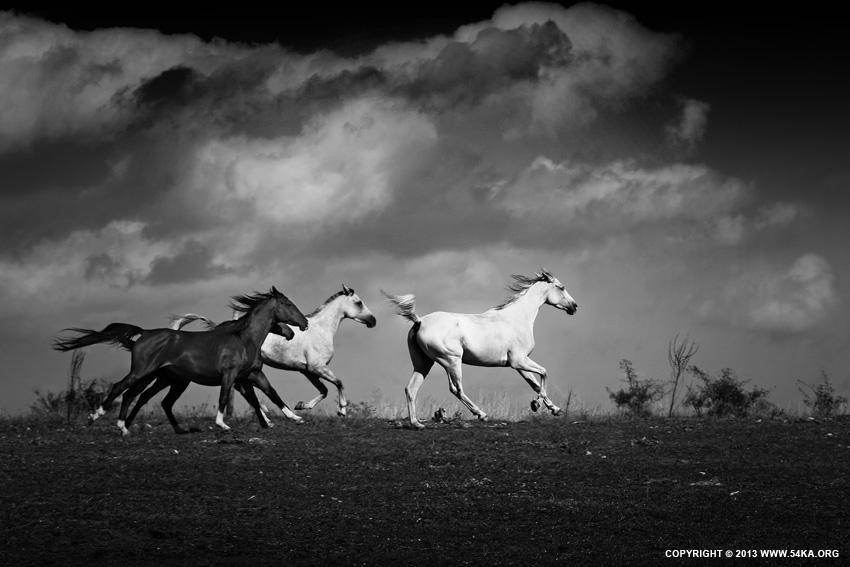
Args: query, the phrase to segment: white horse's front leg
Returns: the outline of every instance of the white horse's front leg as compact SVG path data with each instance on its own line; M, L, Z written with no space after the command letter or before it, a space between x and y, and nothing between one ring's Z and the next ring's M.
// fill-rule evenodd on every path
M546 393L546 382L547 374L545 368L527 358L523 361L515 361L513 366L520 374L538 395L538 399L542 400L547 409L554 415L562 415L563 411L553 403ZM531 404L531 409L536 412L540 404L535 399ZM540 376L540 380L538 384L535 374Z

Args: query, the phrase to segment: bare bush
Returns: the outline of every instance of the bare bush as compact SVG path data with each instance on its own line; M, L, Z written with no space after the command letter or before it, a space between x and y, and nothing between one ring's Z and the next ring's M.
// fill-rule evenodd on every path
M676 404L676 400L683 377L689 367L691 358L698 352L699 348L694 341L689 341L688 335L680 344L678 335L668 344L668 362L671 368L670 389L670 403L668 411L668 417L672 417Z

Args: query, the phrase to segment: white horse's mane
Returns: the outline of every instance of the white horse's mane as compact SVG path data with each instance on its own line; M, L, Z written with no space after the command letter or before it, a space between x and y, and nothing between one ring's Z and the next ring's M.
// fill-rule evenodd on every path
M522 296L531 286L540 281L550 282L553 281L553 276L547 270L542 269L540 274L535 274L534 278L521 275L512 275L513 281L506 286L509 291L514 294L508 298L502 303L494 308L498 310L506 307L518 301Z

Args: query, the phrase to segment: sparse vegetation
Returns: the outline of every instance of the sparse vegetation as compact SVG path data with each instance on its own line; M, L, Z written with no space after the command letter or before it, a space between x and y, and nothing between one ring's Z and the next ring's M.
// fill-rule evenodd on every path
M804 397L803 403L811 410L813 416L820 417L830 417L842 412L848 402L848 398L837 394L825 370L821 370L822 383L814 385L799 381L799 389Z
M108 383L101 379L77 380L72 387L57 393L51 392L43 392L38 389L34 391L36 398L29 408L35 417L58 422L64 421L70 422L89 412L96 407L100 400L104 398L110 387Z
M640 379L630 360L622 359L619 364L624 377L620 380L627 385L616 392L606 388L611 399L619 409L624 410L634 417L648 417L652 415L651 404L661 399L664 394L664 386L655 379Z
M678 335L668 344L668 362L671 368L670 389L670 404L668 410L668 417L672 417L676 404L677 396L680 390L682 380L690 365L691 358L697 353L699 349L698 345L686 336L683 342L679 342Z
M778 411L767 399L769 391L765 389L754 387L748 391L744 388L748 381L739 379L731 368L723 368L719 376L713 376L695 366L691 366L689 370L697 379L700 383L694 387L690 387L684 401L685 405L692 407L698 416L719 417L735 416L744 417L753 413L760 413Z

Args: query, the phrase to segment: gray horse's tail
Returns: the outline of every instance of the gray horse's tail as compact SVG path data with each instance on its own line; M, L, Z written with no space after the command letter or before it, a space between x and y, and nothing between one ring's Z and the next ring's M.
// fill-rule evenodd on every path
M415 296L412 294L397 296L390 294L381 289L381 291L388 299L392 303L396 306L395 313L416 324L420 323L421 320L415 312Z
M196 321L200 321L206 324L207 330L214 328L217 324L211 320L204 316L190 313L181 316L173 315L171 318L171 323L170 328L174 330L180 330L185 326Z

